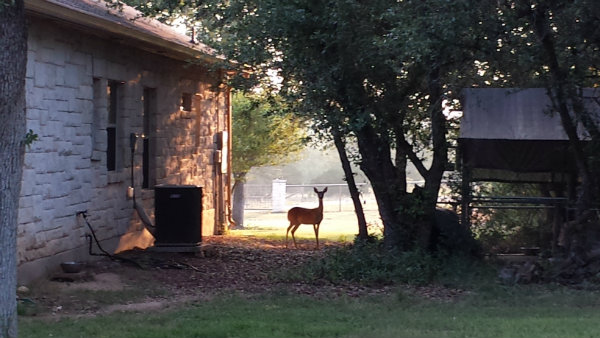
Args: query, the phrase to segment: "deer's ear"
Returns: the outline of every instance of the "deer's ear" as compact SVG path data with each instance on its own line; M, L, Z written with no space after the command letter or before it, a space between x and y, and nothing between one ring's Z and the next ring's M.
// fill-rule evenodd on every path
M325 189L323 191L324 193L328 191L326 190L329 188L325 187Z
M317 193L318 193L318 191L316 187L314 187L314 192Z

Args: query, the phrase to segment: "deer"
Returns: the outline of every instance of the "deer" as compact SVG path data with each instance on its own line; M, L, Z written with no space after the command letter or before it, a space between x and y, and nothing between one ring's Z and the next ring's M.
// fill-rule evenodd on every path
M286 232L286 247L288 247L288 233L291 231L292 238L295 246L297 249L297 245L294 234L301 224L312 224L316 238L316 249L319 250L319 241L318 236L320 224L323 218L323 197L327 190L327 186L322 191L318 191L315 186L314 191L318 195L319 204L317 208L311 209L299 207L295 207L289 210L287 214L287 218L291 222Z

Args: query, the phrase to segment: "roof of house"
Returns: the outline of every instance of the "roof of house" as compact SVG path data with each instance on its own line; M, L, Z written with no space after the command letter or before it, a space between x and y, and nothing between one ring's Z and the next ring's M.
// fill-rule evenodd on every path
M196 59L205 62L211 63L225 59L204 43L192 42L190 37L180 33L172 27L157 20L142 16L140 12L129 6L125 5L117 7L111 5L104 0L25 0L25 6L27 13L76 26L91 33L144 49L151 52L182 60Z

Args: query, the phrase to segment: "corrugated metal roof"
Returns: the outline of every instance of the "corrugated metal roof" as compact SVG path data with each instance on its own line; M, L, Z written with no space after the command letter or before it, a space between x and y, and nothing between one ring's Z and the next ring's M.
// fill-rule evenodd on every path
M463 90L462 95L463 115L460 128L460 138L477 139L522 140L568 140L561 123L558 113L552 111L550 98L547 96L546 89L540 88L529 88L525 89L513 88L472 88ZM600 116L600 106L597 101L600 97L600 89L584 89L584 101L588 110ZM579 128L581 133L580 137L584 137L583 128Z

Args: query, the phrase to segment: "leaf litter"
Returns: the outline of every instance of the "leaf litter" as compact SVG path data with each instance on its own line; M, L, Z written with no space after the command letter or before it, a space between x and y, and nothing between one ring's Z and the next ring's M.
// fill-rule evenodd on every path
M464 291L436 286L424 286L418 287L402 285L367 286L357 283L334 284L326 280L302 281L281 278L284 270L293 270L326 253L329 248L345 244L339 242L325 241L321 250L314 250L314 241L300 239L298 248L286 248L282 241L250 236L213 236L204 239L200 251L195 253L177 253L136 250L127 251L119 254L125 260L112 260L107 257L88 263L78 277L70 280L48 278L39 281L30 287L29 294L23 296L35 304L35 311L31 311L30 315L55 317L72 316L93 316L119 311L153 311L170 308L187 302L211 299L223 294L235 294L252 296L272 292L304 295L321 299L329 299L337 297L358 297L378 295L390 295L400 288L402 293L435 300L451 301L461 296Z

